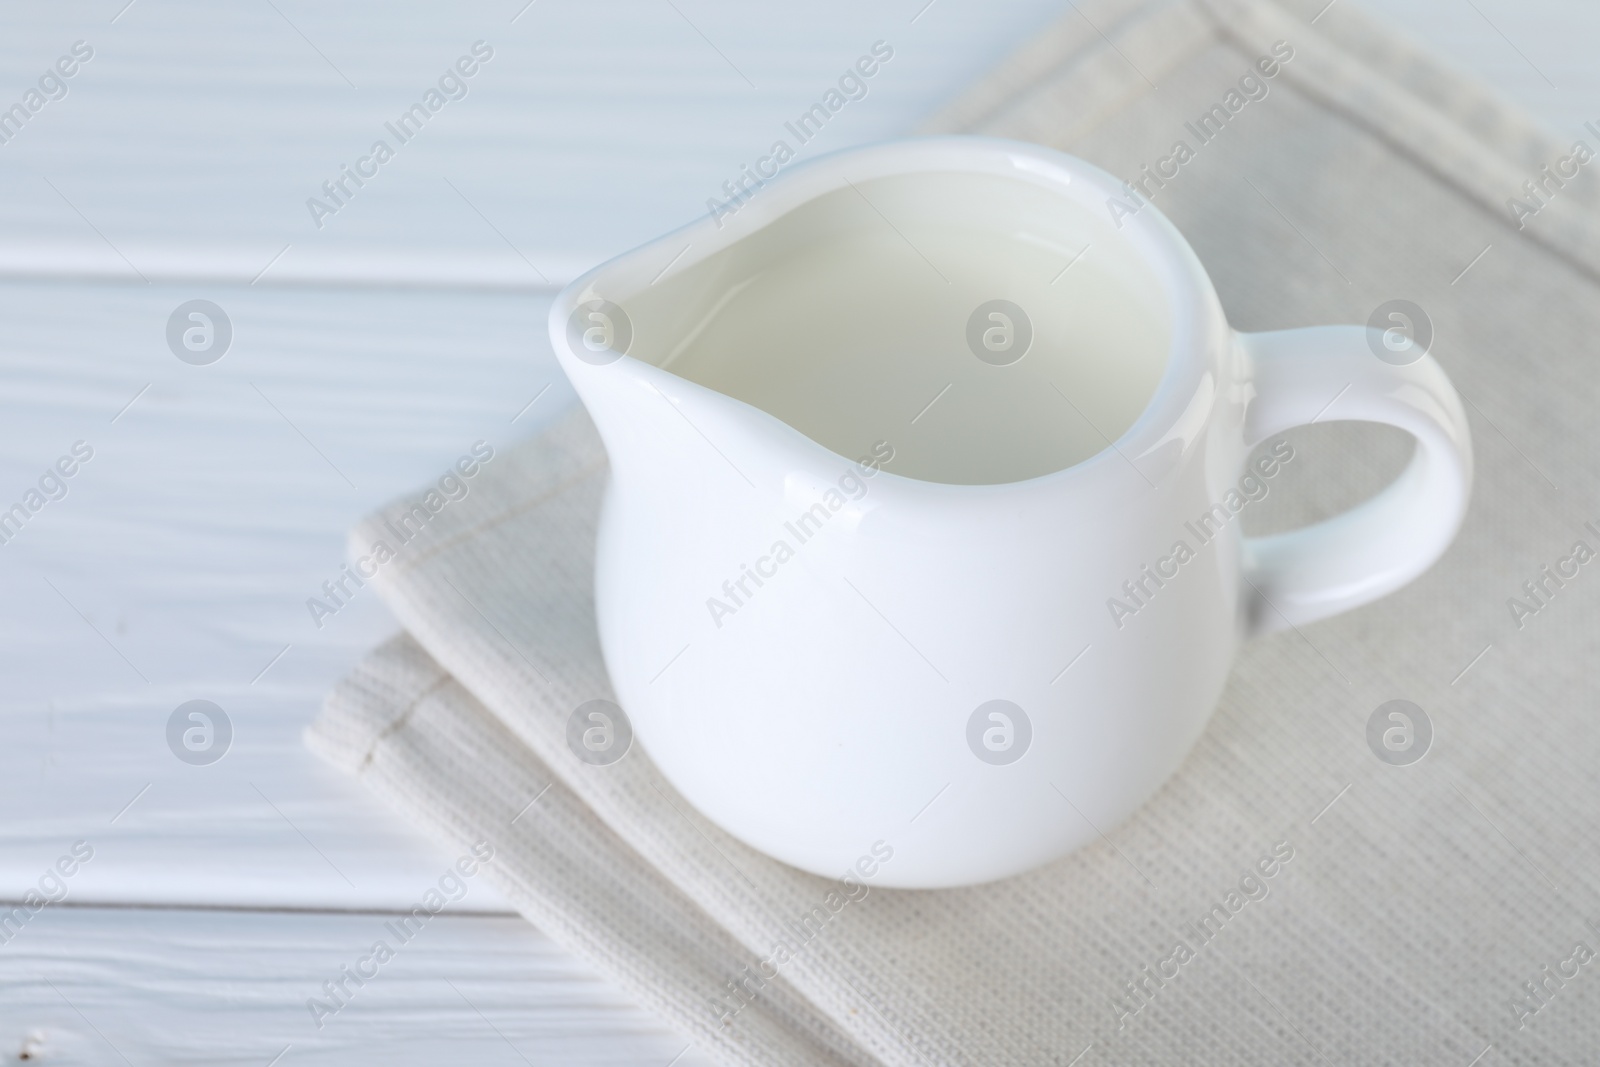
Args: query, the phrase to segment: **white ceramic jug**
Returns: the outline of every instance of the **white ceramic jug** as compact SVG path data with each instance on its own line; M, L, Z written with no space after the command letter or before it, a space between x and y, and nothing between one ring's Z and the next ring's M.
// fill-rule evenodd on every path
M1247 335L1231 330L1200 262L1171 223L1097 168L1040 146L977 138L926 138L837 153L784 172L736 210L705 218L595 269L562 292L548 320L557 354L602 435L612 463L597 549L596 597L601 643L617 696L646 752L696 809L753 847L820 876L853 875L874 841L888 844L870 864L876 884L914 888L971 884L1024 871L1089 842L1128 816L1178 767L1210 717L1241 639L1351 609L1410 582L1446 550L1465 512L1473 467L1467 426L1458 397L1433 358L1369 327L1336 326ZM1408 469L1375 499L1305 530L1244 539L1237 512L1293 458L1285 443L1249 458L1284 429L1318 420L1367 420L1405 428L1419 443Z

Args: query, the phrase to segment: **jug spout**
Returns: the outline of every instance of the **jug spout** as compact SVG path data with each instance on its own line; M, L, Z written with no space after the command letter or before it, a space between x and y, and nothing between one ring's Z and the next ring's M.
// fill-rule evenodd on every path
M768 455L782 446L781 431L788 429L767 414L726 395L634 359L625 358L603 367L581 367L572 375L574 386L604 441L615 480L629 486L649 484L659 487L696 488L691 496L708 490L716 493L773 491L772 473L783 466Z
M646 496L665 489L680 494L679 504L702 498L724 515L731 502L771 504L795 485L822 477L845 461L764 409L663 368L674 356L652 337L639 337L627 311L585 289L551 307L551 334L559 359L607 448L614 482Z

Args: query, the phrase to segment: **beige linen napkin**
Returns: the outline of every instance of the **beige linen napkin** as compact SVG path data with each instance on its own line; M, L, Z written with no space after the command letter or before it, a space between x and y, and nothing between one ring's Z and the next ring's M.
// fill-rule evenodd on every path
M706 1049L732 1063L933 1065L1587 1063L1600 1042L1600 918L1595 675L1600 563L1572 564L1575 541L1600 550L1597 451L1587 433L1600 402L1587 346L1600 330L1600 212L1591 175L1547 182L1572 145L1545 137L1515 113L1341 6L1252 0L1084 3L929 124L1050 143L1137 181L1147 165L1170 176L1144 188L1193 243L1240 329L1366 320L1386 300L1411 299L1431 317L1435 351L1467 400L1479 461L1473 506L1457 543L1427 576L1378 604L1246 647L1210 727L1181 771L1133 818L1081 852L1026 876L963 891L843 890L751 851L700 817L660 776L641 747L606 767L582 762L567 745L568 716L584 701L611 696L593 630L590 566L605 456L583 413L485 464L468 497L432 515L373 580L408 632L379 650L331 695L307 740L445 842L494 841L493 879L534 923L603 970ZM1394 475L1410 447L1400 435L1369 427L1317 426L1291 435L1297 457L1248 519L1278 528L1336 512ZM1368 717L1396 697L1422 706L1435 734L1421 762L1393 767L1368 747ZM416 501L401 501L361 524L351 542L364 555Z

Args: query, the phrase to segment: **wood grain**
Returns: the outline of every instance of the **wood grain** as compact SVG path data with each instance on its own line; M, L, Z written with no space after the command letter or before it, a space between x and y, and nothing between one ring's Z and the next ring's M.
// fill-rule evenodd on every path
M319 1019L306 1005L310 999L333 1003L321 988L383 938L397 945L383 914L279 914L221 911L50 907L0 950L0 1062L15 1063L25 1049L39 1062L67 1065L186 1064L237 1065L293 1067L370 1061L388 1064L572 1064L665 1067L687 1044L517 917L436 916L361 987L347 981L344 1007ZM675 1067L703 1067L708 1061L691 1048Z
M372 592L361 590L319 628L305 605L345 563L344 530L373 506L443 472L477 440L503 445L571 402L542 338L544 301L511 295L397 293L380 290L296 294L214 286L198 290L224 308L235 324L232 348L218 363L198 368L175 360L163 339L167 314L196 289L38 284L0 286L0 317L16 325L8 338L9 387L0 398L0 498L9 506L76 440L95 448L62 499L48 503L0 552L0 717L7 740L0 757L0 897L14 899L71 840L88 839L99 852L74 885L75 900L98 901L398 908L412 899L440 861L351 782L312 759L298 739L325 692L361 653L394 629ZM228 755L210 767L184 764L166 747L166 720L181 702L199 698L218 703L236 731Z

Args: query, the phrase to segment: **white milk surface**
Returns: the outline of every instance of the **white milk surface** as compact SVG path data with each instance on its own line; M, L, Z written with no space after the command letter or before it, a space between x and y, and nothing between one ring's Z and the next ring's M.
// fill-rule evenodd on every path
M675 332L646 336L634 355L766 411L847 459L867 455L880 440L893 445L895 474L944 483L985 484L1023 480L1072 466L1107 448L1143 411L1165 369L1171 326L1147 269L1102 220L1065 198L1012 178L929 173L871 181L825 195L683 273L675 297L701 305ZM978 309L994 299L1008 301L1022 311ZM976 343L990 358L976 355L968 327L977 311Z

